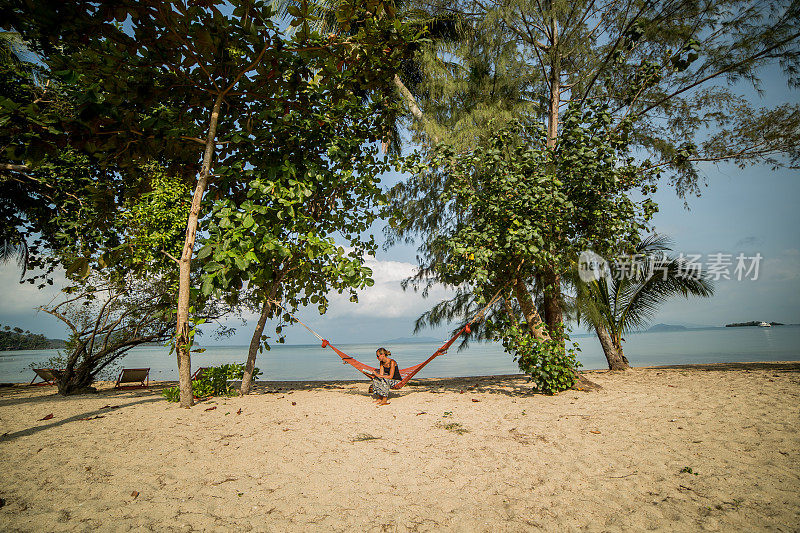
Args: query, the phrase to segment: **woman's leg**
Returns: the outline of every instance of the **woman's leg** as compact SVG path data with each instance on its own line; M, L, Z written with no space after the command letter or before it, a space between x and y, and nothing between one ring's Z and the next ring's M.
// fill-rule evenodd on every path
M372 383L372 392L374 397L375 397L374 401L379 402L381 398L384 394L384 380L379 378L373 378Z
M387 402L389 394L389 380L385 378L376 378L374 384L374 388L375 392L378 397L378 405L385 405Z

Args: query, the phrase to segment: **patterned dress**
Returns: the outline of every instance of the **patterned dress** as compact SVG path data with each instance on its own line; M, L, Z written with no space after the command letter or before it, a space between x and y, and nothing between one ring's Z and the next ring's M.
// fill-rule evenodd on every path
M372 386L371 388L373 393L381 397L388 397L391 387L400 382L402 378L399 372L399 369L395 361L395 368L394 375L390 378L380 378L374 377L372 380ZM391 368L391 362L394 360L390 360L390 366L389 368L383 367L385 373Z

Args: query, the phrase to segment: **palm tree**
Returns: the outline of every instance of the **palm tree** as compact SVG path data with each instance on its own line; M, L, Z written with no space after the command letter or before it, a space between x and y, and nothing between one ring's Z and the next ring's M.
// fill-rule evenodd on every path
M15 261L21 272L22 277L24 277L29 258L29 254L27 244L24 240L16 238L13 236L2 236L0 239L0 264L13 261Z
M680 258L671 257L666 253L671 251L671 241L665 236L655 234L646 238L636 247L635 254L627 257L630 261L623 264L610 265L609 274L589 282L575 281L578 322L582 322L595 330L611 370L624 370L630 367L622 349L623 335L628 332L640 329L649 323L661 304L675 296L689 297L694 296L708 297L714 294L713 284L703 272L692 268Z

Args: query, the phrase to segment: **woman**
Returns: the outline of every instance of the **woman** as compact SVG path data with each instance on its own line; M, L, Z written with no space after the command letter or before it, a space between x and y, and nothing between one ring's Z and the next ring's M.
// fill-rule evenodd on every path
M384 348L380 348L376 351L376 355L379 361L379 365L376 372L373 373L372 388L373 393L378 396L376 402L378 406L388 405L388 398L391 387L402 380L396 361L390 358L391 353Z

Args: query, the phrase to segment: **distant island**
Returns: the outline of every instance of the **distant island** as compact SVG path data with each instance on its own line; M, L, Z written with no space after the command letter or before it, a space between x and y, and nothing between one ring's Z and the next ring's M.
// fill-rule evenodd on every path
M43 335L39 334L34 334L29 331L25 331L18 327L4 326L0 326L0 351L30 350L35 349L57 349L65 347L66 343L63 339L49 339Z
M437 343L442 342L442 339L430 337L415 337L403 337L382 341L381 344L397 344L420 343Z
M690 329L685 326L659 323L650 327L645 331L650 332L661 332L682 331L686 331Z
M751 321L749 322L736 323L726 324L725 327L742 327L759 326L763 321ZM782 326L786 324L776 322L768 322L772 326Z

